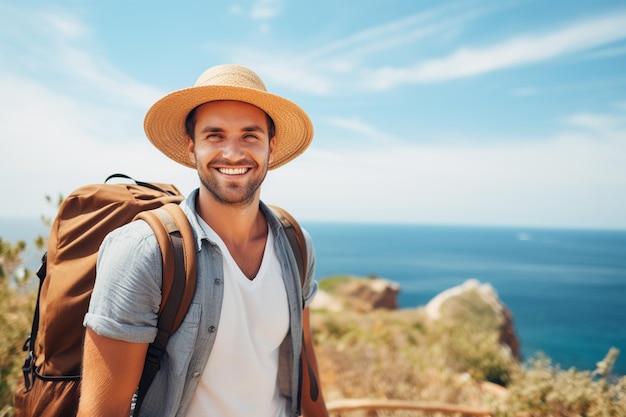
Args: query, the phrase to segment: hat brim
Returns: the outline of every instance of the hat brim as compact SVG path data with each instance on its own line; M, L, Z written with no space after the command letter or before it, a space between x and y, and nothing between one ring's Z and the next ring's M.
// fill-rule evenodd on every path
M155 103L148 111L144 120L144 129L147 136L154 146L171 159L187 167L196 168L191 162L187 150L187 136L185 128L185 121L190 111L201 104L212 101L228 100L241 101L251 104L265 111L273 120L275 125L274 150L269 162L269 169L274 169L285 164L304 152L311 142L313 137L313 126L307 114L297 105L291 101L277 95L256 89L246 87L209 85L187 88L170 93Z

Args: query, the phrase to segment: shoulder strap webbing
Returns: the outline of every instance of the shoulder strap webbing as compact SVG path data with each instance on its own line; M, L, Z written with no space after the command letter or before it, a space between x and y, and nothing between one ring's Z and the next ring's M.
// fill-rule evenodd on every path
M176 331L182 322L191 303L195 290L197 269L194 234L185 215L178 204L167 204L159 208L140 213L134 218L146 221L153 229L162 253L163 276L162 289L162 300L159 312L158 331L154 342L149 345L143 372L137 392L137 398L132 415L136 415L149 388L160 367L160 363L170 336Z
M288 212L281 208L276 206L269 206L283 226L295 257L300 275L301 285L304 285L306 278L306 269L308 262L306 244L302 230L297 222Z
M104 183L107 183L111 179L117 178L131 181L137 185L152 189L156 191L162 192L164 194L174 195L173 192L164 190L156 185L151 183L136 180L128 175L120 173L110 174L105 180Z
M308 260L306 242L302 231L298 223L288 212L281 208L276 206L269 206L282 224L295 257L298 268L300 274L301 286L303 286L306 279ZM313 401L316 401L319 395L319 389L314 371L308 357L303 338L302 347L302 356L307 366L310 379L310 396ZM304 299L302 302L304 307Z
M39 279L39 284L35 309L31 326L31 331L22 348L23 351L28 352L25 362L22 368L24 379L25 392L29 392L32 388L33 384L33 380L35 360L34 354L35 348L35 343L37 338L39 326L39 320L40 316L39 307L41 296L42 287L46 277L47 269L47 252L42 256L41 264L36 274Z

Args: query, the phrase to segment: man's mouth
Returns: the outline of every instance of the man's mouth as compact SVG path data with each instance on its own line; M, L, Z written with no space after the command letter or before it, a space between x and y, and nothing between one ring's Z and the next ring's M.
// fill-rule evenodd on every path
M249 168L218 168L218 171L223 174L228 175L242 175L249 171Z

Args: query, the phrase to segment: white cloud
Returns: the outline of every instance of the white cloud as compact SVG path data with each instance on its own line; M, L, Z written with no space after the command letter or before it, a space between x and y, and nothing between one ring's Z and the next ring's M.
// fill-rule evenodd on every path
M240 55L245 58L235 60L238 62L245 62L248 60L254 64L255 71L261 76L267 86L282 86L294 91L303 92L314 96L321 95L330 95L334 90L335 84L335 80L326 76L323 71L316 71L316 65L308 65L304 62L296 57L289 56L280 58L274 57L269 58L265 55L252 51Z
M618 12L604 16L589 18L549 32L514 35L505 40L488 45L462 46L442 57L425 58L411 62L417 56L428 53L428 48L414 49L422 53L408 54L418 43L459 36L467 23L492 11L489 7L472 9L461 3L413 15L402 19L366 29L306 52L260 51L247 47L230 47L224 52L237 62L252 62L272 84L317 96L326 96L340 92L378 93L409 84L433 83L476 76L506 69L529 65L581 52L602 53L596 48L605 48L620 40L626 40L626 13ZM402 56L405 64L380 66L379 54L396 50L396 56ZM520 90L512 93L521 96L526 95L532 90ZM613 55L622 51L614 50Z
M42 12L35 17L38 18L49 24L53 33L61 34L61 36L67 39L80 39L85 37L90 32L89 28L73 16L69 15L54 14L49 12Z
M231 13L238 16L242 14L243 14L243 8L239 5L231 5L229 8L230 13Z
M251 13L251 17L256 20L268 20L273 18L277 16L280 12L282 8L282 0L259 0L252 8Z
M600 46L626 38L626 14L622 13L594 19L569 26L557 31L541 35L518 36L490 46L472 48L464 47L443 58L432 59L406 67L384 67L368 72L366 87L383 90L408 83L436 82L479 75L507 68L533 63Z
M626 115L616 115L612 114L608 115L604 114L579 113L564 119L565 123L574 127L581 128L591 132L595 132L603 138L611 140L618 140L623 137L624 133L626 130ZM619 108L619 103L617 107Z
M54 13L43 10L11 9L11 19L3 19L0 37L4 46L3 56L5 60L0 60L0 72L17 74L28 73L31 78L63 90L66 95L81 95L100 102L108 100L125 105L147 108L160 94L155 88L136 81L130 78L99 56L99 45L90 37L91 29L76 17L65 13Z
M190 170L171 162L152 147L141 132L142 112L131 108L108 108L99 106L61 94L28 80L3 77L0 81L0 89L3 93L0 97L0 124L2 128L2 145L0 153L0 176L8 180L3 183L3 193L11 198L0 206L0 216L26 216L37 217L45 206L43 196L48 195L67 194L79 185L102 182L109 174L117 171L137 176L142 180L178 181L178 184L195 183L195 174Z
M501 140L499 144L445 147L422 145L407 145L400 147L363 148L358 146L325 151L313 148L301 158L273 173L264 189L265 198L289 208L303 218L321 220L472 224L565 227L626 227L626 171L623 166L626 150L626 125L622 115L576 115L569 118L562 131L547 139L527 138L516 140ZM290 200L284 193L287 188L297 193Z
M263 34L268 34L272 30L271 21L279 15L282 10L282 0L258 0L252 7L250 11L250 17L254 20L259 22L259 31Z
M337 40L307 53L308 60L334 60L338 56L355 58L359 56L376 56L379 52L395 48L405 48L406 46L429 37L439 37L446 36L452 33L458 33L465 24L489 11L489 7L471 7L461 2L441 6L393 21L359 31L346 38Z
M213 49L219 49L234 62L250 62L269 83L316 96L326 96L343 91L368 91L372 89L368 86L364 88L359 82L365 63L371 60L376 63L380 62L380 53L396 50L405 51L417 42L435 38L440 40L449 38L459 33L464 25L476 18L489 12L490 6L473 7L463 2L452 3L358 31L350 36L332 41L309 50L300 42L295 46L297 50L291 50L287 53L283 50L274 50L270 53L253 48L229 45L225 48L218 45L209 45ZM412 56L405 52L401 53L405 56Z
M400 143L394 136L382 131L376 127L356 117L349 118L333 117L324 117L321 121L331 126L356 134L360 144L364 146L368 144L375 144L378 146L386 146Z
M626 228L626 172L623 159L626 154L626 103L621 101L613 114L577 113L563 120L562 130L548 138L504 138L481 145L436 146L415 144L400 146L400 142L362 117L333 117L324 121L336 128L337 138L327 137L325 143L346 143L345 136L375 139L384 146L321 147L316 144L300 158L270 174L263 191L266 201L286 206L302 219L358 221L407 221L423 223L468 223L561 226L615 226ZM108 174L118 170L145 180L174 182L187 194L197 183L195 172L171 162L157 152L144 137L140 124L147 106L162 93L123 74L100 55L88 28L78 20L59 15L59 21L26 16L0 28L0 92L2 143L0 153L0 174L4 178L3 191L12 198L0 207L0 215L40 215L44 194L67 193L80 184L102 181ZM543 36L516 38L488 48L466 49L462 61L457 53L437 61L450 77L456 73L445 66L475 62L474 72L489 71L600 45L626 33L622 28L610 30L612 20L607 18L601 28L598 19ZM334 71L344 71L353 83L353 61L334 59L333 53L313 64L285 54L267 54L272 60L257 60L261 53L245 54L269 85L285 85L301 91L332 93L343 83ZM376 50L375 32L345 45L360 51ZM526 61L516 61L507 53L498 57L506 45L527 50ZM551 53L539 59L532 52L543 40L550 44ZM389 26L390 39L401 40L400 31ZM33 37L15 31L26 20L25 30ZM16 43L8 45L7 39L16 39ZM459 138L455 143L472 143ZM411 80L408 72L403 81Z
M0 205L0 216L25 216L38 217L45 206L44 195L67 194L80 184L101 182L111 173L119 171L151 180L164 180L164 171L170 181L179 180L178 184L195 183L195 174L190 170L170 162L153 148L145 138L142 128L142 120L146 109L161 93L152 87L131 79L100 57L89 35L90 29L74 17L34 11L11 9L11 20L0 29L0 42L4 52L0 61L0 121L2 140L0 155L0 176L8 180L3 183L3 192L12 197ZM17 36L19 43L6 42ZM22 27L24 32L16 34L17 27Z

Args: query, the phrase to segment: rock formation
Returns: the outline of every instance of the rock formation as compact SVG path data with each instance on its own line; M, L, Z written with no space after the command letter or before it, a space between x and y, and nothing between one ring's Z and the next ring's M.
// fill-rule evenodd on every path
M346 310L365 312L377 309L386 309L393 310L398 309L397 295L401 289L398 284L379 277L358 278L360 277L346 277L342 281L340 285L335 286L332 293L320 289L313 301L312 308L317 309L323 309L336 312Z
M500 343L508 348L514 358L521 361L520 346L515 330L511 311L504 305L491 285L486 283L482 284L474 278L460 285L444 291L436 296L428 302L424 309L430 320L435 321L444 317L461 320L469 318L481 311L491 310L500 334ZM484 320L486 326L492 325L490 320Z
M498 330L500 344L508 349L515 359L521 360L519 341L514 326L512 314L499 298L496 292L490 284L480 282L476 280L469 280L461 285L443 291L428 302L424 309L427 316L433 322L444 318L463 321L470 320L486 328ZM398 309L397 296L401 290L399 285L386 279L378 277L366 277L347 276L334 278L332 290L326 291L320 288L311 306L314 309L321 309L333 312L349 311L366 312L378 309L385 309L394 310Z

